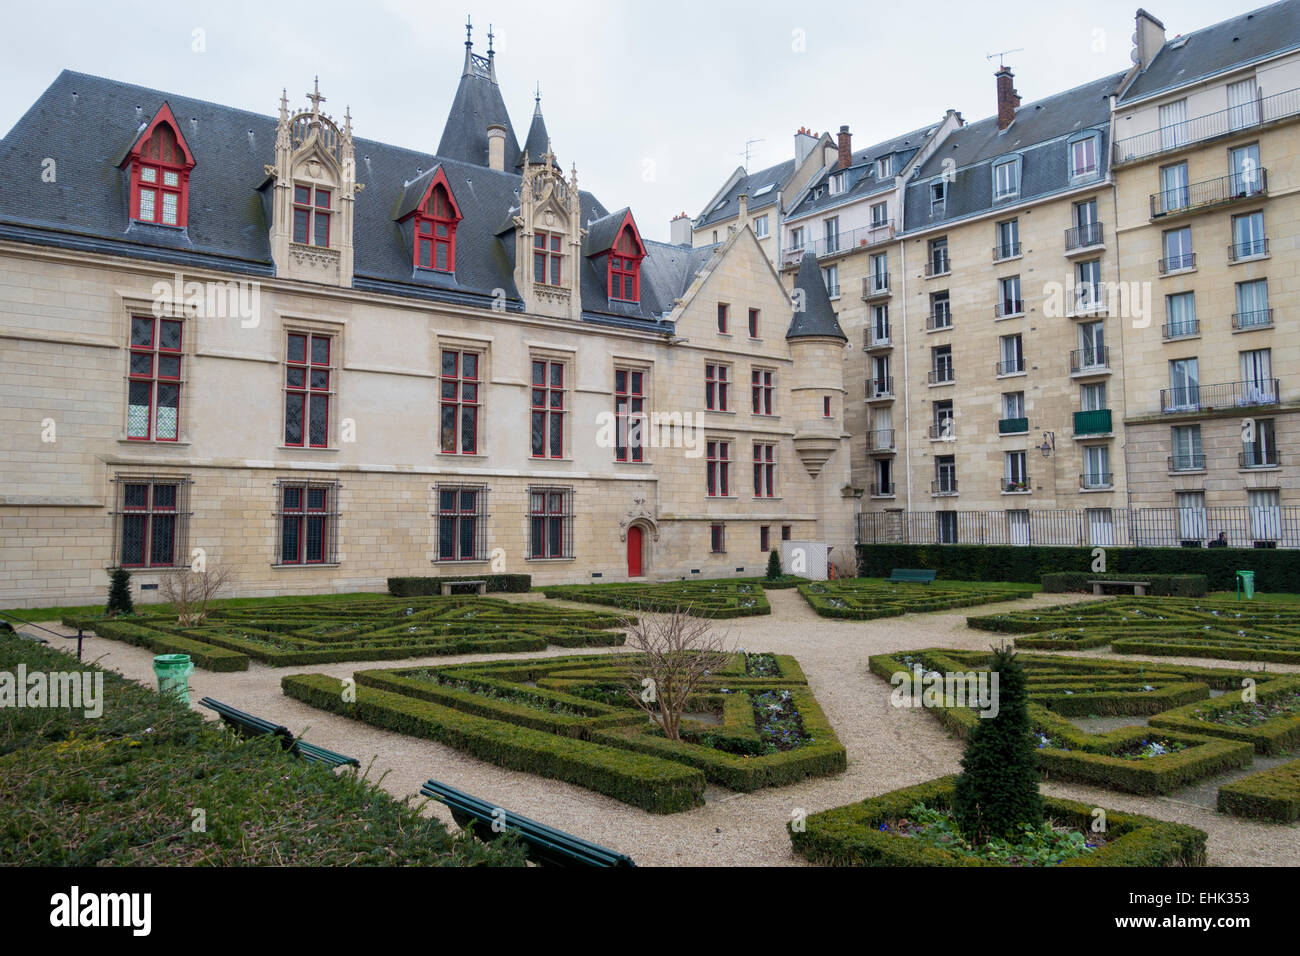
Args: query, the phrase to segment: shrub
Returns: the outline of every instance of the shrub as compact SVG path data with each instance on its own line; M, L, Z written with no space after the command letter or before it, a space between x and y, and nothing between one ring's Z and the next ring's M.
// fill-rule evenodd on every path
M110 588L105 613L110 616L125 615L130 615L134 613L134 608L130 590L130 573L123 568L117 567L110 572Z
M1223 813L1280 823L1291 823L1300 818L1300 759L1244 777L1225 785L1218 792L1217 809Z
M782 575L782 570L780 556L777 550L773 549L770 551L765 579L769 581L774 581L780 579Z
M400 597L441 596L442 585L459 581L482 580L486 582L486 592L491 593L527 593L531 588L531 576L527 574L486 574L482 575L422 577L392 577L387 579L387 588L390 595Z
M961 764L963 770L954 784L953 809L957 823L964 836L973 843L984 844L991 837L1011 838L1026 826L1036 828L1042 824L1042 804L1030 735L1028 708L1027 678L1022 664L1008 647L995 650L989 671L999 676L995 695L999 708L995 716L978 720L969 736Z

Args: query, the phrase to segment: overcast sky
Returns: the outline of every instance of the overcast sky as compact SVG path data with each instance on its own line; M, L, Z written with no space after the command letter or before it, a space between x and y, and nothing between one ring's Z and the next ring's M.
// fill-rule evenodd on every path
M526 136L537 82L556 155L610 210L629 204L647 238L667 239L668 219L683 210L694 217L751 147L751 170L790 158L793 132L802 125L821 132L849 124L858 148L934 122L952 107L972 121L995 112L992 52L1022 48L1005 56L1026 102L1128 67L1136 0L1090 0L1084 4L1015 0L877 2L668 0L588 2L569 0L364 0L360 3L220 0L153 2L0 2L0 129L7 131L64 67L273 115L283 86L298 107L318 73L327 110L338 115L350 104L356 135L432 152L436 149L463 64L466 14L474 17L476 53L486 52L486 28L495 28L498 77L520 141ZM1173 37L1263 5L1242 0L1144 0Z

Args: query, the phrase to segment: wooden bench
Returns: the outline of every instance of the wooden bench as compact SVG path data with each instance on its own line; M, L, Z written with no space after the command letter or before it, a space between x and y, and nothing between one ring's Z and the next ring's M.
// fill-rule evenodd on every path
M1150 582L1136 581L1102 580L1090 580L1086 582L1092 586L1094 596L1100 596L1104 594L1103 587L1108 585L1133 588L1133 593L1137 596L1145 596L1148 587L1150 587Z
M563 867L631 867L636 865L628 856L552 828L523 816L509 812L440 782L430 779L421 789L421 794L448 805L456 823L485 842L495 839L506 832L513 832L526 847L528 859L540 865Z
M455 581L443 582L441 585L441 594L448 597L452 592L452 588L473 586L476 590L476 593L481 596L485 596L487 592L487 580L459 580Z
M225 723L233 727L244 737L252 737L270 734L281 739L282 748L309 762L325 764L333 769L345 765L359 768L359 761L298 739L285 727L254 716L209 697L200 699L200 704L216 712Z
M895 583L931 583L937 578L937 572L932 570L910 569L902 569L894 568L888 582Z

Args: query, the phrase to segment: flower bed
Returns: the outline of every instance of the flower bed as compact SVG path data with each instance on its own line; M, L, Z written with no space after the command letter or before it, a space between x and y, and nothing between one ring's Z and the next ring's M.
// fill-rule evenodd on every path
M1240 779L1220 788L1217 806L1219 811L1233 815L1280 823L1292 823L1300 818L1300 759Z
M952 609L1032 597L1034 589L1021 585L982 584L948 588L941 582L926 584L900 584L862 579L850 579L835 581L802 583L798 587L799 592L819 615L832 618L863 620Z
M764 593L765 582L761 579L723 579L654 583L626 583L550 586L540 588L546 597L653 612L670 612L677 609L696 617L719 619L770 614L770 606Z
M1257 699L1253 702L1244 701L1242 688L1221 697L1169 710L1153 717L1150 722L1153 726L1249 742L1259 754L1275 754L1289 751L1300 745L1300 679L1283 677L1256 689Z

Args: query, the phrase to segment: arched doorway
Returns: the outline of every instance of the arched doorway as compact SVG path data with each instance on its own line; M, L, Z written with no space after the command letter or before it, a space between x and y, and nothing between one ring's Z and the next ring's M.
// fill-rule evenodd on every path
M633 525L627 529L627 571L629 577L641 577L643 573L643 532L640 525Z

